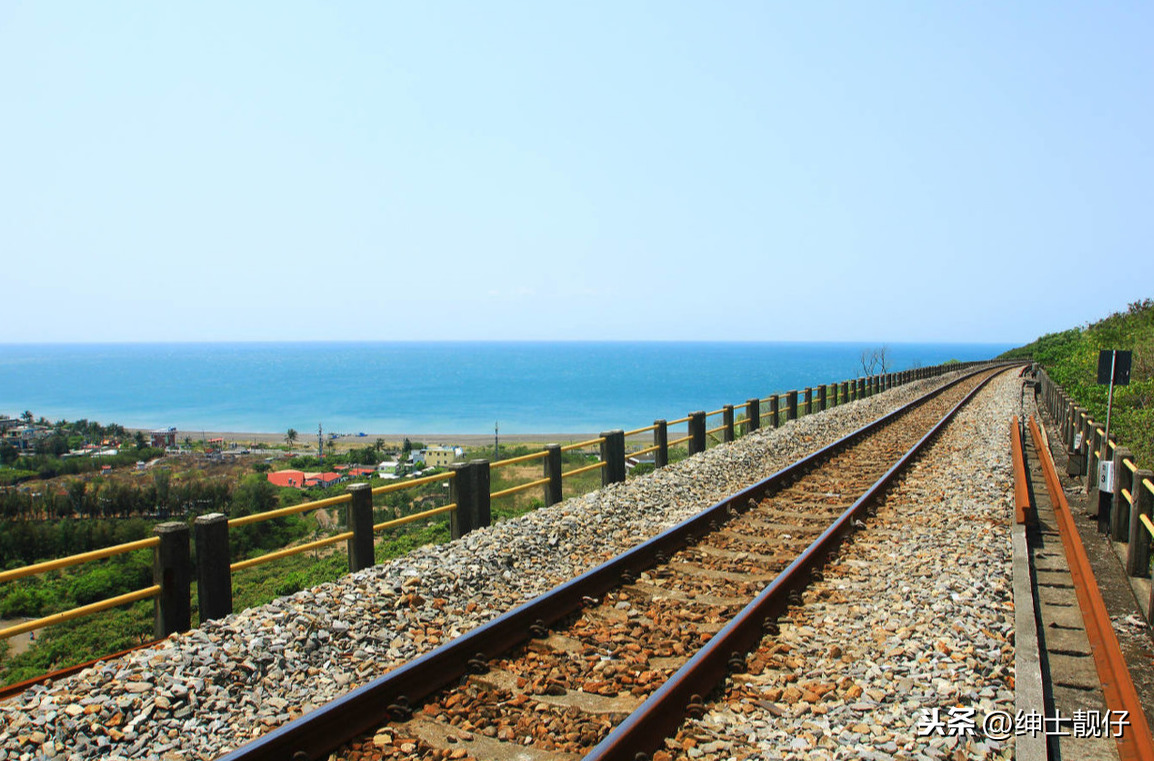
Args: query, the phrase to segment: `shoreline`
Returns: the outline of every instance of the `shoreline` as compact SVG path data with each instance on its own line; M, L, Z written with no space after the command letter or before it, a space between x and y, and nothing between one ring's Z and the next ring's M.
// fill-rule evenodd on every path
M418 442L428 445L456 445L473 447L492 444L495 437L491 434L367 433L363 436L356 434L344 434L331 439L326 433L324 440L327 447L332 444L355 447L372 446L378 438L383 440L387 446L400 446L406 438L413 442ZM222 438L225 444L285 444L285 433L220 431L176 429L176 437L178 444L187 437L195 441ZM553 443L568 444L598 438L598 433L535 433L511 434L501 433L499 438L502 443L518 444L523 443ZM306 431L299 431L295 446L315 445L315 433L311 435ZM147 436L151 430L128 428L130 434L140 430Z

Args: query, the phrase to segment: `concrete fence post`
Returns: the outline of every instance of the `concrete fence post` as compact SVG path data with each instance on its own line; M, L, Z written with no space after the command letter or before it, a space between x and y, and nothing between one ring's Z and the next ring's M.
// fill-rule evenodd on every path
M603 440L600 446L601 459L606 465L601 470L603 487L613 483L626 481L625 453L624 430L618 429L613 431L603 432L599 435Z
M544 477L550 480L545 486L545 502L547 507L562 501L562 453L560 444L549 444L545 447L547 454L544 461Z
M159 537L160 543L154 554L153 582L161 587L160 595L155 599L154 634L157 639L162 639L174 633L187 631L191 624L191 575L189 527L183 522L165 522L154 527L154 534Z
M796 390L787 391L787 407L786 414L787 420L796 420L798 417L798 393Z
M804 390L804 398L803 415L811 415L813 411L813 391L812 387L806 387Z
M752 398L747 401L747 423L746 432L747 434L760 428L760 400L757 398Z
M669 456L667 421L663 419L654 420L654 446L658 447L655 453L655 468L662 468L668 465L668 454Z
M347 541L348 565L350 574L375 565L373 525L373 507L371 486L367 483L355 483L348 486L347 490L352 497L347 506L346 520L348 525L354 536Z
M770 414L772 427L777 429L780 425L780 396L776 394L770 397Z
M705 451L706 447L706 416L704 411L699 411L690 413L688 422L689 436L688 448L690 456Z
M723 418L723 442L732 442L735 438L734 409L733 405L724 405L722 414Z
M1130 505L1123 494L1122 489L1133 494L1132 473L1122 462L1127 459L1133 460L1133 454L1129 449L1119 446L1114 449L1113 458L1113 475L1114 483L1110 527L1110 535L1113 540L1119 542L1128 540L1130 527Z
M1097 493L1098 468L1100 460L1100 454L1103 446L1102 434L1096 426L1092 426L1089 431L1090 437L1090 448L1087 454L1086 492L1090 497L1087 503L1088 507L1098 517L1098 529L1099 533L1105 533L1108 527L1108 507L1101 504L1101 495Z
M857 395L857 399L864 399L867 394L866 386L866 382L865 378L858 378L857 381L858 386Z
M1127 573L1131 576L1149 577L1151 535L1140 519L1141 515L1154 519L1154 495L1144 486L1143 481L1148 479L1154 484L1154 471L1139 468L1133 475L1133 486L1131 490L1134 500L1129 529L1129 548L1127 562ZM1154 610L1150 613L1154 617Z
M196 518L194 522L194 535L196 554L199 619L202 624L207 621L222 618L232 613L233 607L230 564L228 518L220 513L210 513Z
M477 459L464 463L455 463L448 466L455 476L450 482L450 503L454 503L458 506L451 514L450 526L452 539L459 539L470 531L491 525L490 484L490 476L489 461L485 459Z
M843 404L851 401L848 381L843 381L841 384L841 403Z
M825 411L828 407L827 384L822 384L818 389L818 403L820 411Z

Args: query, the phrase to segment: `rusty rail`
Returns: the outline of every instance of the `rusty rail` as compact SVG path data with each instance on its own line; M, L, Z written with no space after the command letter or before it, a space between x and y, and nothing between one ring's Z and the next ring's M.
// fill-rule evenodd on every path
M1139 759L1143 761L1154 761L1154 744L1142 705L1129 674L1122 652L1072 515L1052 459L1035 420L1031 415L1028 426L1040 459L1047 490L1051 500L1094 659L1108 708L1113 711L1128 711L1131 731L1116 738L1121 760Z

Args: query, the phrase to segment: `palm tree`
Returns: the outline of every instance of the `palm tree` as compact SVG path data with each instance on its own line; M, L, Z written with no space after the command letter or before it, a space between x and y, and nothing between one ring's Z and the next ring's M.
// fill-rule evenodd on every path
M289 428L286 433L285 439L291 449L294 443L298 437L298 433L294 428Z

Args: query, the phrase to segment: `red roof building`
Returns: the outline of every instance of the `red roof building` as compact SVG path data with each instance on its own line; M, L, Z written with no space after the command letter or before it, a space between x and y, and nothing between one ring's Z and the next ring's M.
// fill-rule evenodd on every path
M268 481L276 486L302 488L305 486L305 475L302 471L296 470L282 470L273 472L267 474Z

